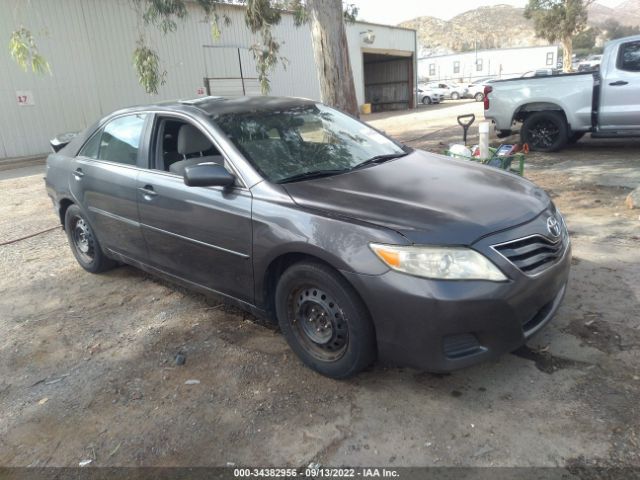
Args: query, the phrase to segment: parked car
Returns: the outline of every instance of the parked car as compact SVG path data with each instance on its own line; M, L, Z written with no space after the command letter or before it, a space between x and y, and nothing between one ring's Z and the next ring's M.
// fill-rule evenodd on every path
M464 98L467 94L469 90L465 87L457 84L440 82L432 82L427 84L429 87L437 93L442 95L446 99L459 100L457 99Z
M640 34L612 41L605 48L599 73L589 72L555 76L546 76L493 82L485 88L485 117L493 122L500 136L510 135L516 122L522 122L520 133L522 141L528 143L531 149L548 152L560 150L568 143L577 141L588 131L592 137L608 138L640 136Z
M515 175L473 162L448 158L404 146L350 116L311 100L262 96L231 99L207 97L196 100L130 108L113 113L69 141L54 143L58 151L47 158L46 187L67 235L72 252L82 268L97 274L124 262L206 293L218 293L251 312L276 320L291 348L309 367L329 377L344 378L355 374L376 360L441 372L465 367L516 349L552 319L564 295L570 267L570 242L563 219L548 195L534 184Z
M425 105L430 104L437 104L441 102L444 98L444 96L435 92L434 90L428 87L420 86L416 90L417 101Z
M467 97L472 98L479 102L484 100L484 88L487 83L493 79L493 77L486 77L477 79L473 82L467 85Z
M584 60L577 63L577 70L580 72L585 72L594 71L599 68L603 58L603 55L591 55Z

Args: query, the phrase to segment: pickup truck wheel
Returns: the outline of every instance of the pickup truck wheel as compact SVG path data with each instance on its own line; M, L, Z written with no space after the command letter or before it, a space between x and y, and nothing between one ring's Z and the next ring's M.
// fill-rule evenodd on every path
M521 138L523 142L528 144L531 150L545 152L552 152L557 151L564 147L568 141L567 126L565 119L559 112L536 112L527 117L523 124L521 131Z
M432 103L431 98L427 96L425 96L424 98L423 96L422 103L425 105L427 105Z
M66 211L65 216L65 229L71 249L78 263L87 271L93 273L100 273L108 270L118 265L115 261L105 256L95 235L88 221L80 209L77 205L70 205Z
M451 99L454 100L458 100L460 97L459 93L455 92L454 91L451 95Z
M480 92L479 92L475 94L474 98L476 102L480 102L484 100L484 94Z
M331 268L323 264L312 262L302 262L293 265L283 273L278 283L275 294L275 305L279 326L291 348L307 366L323 375L338 379L347 378L356 374L373 362L376 356L375 332L367 310L355 290Z

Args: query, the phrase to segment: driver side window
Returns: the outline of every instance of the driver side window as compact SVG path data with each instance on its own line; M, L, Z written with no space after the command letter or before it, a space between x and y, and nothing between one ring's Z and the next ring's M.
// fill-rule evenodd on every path
M192 124L177 118L167 117L158 117L154 130L154 139L155 150L150 168L167 172L182 176L186 167L206 163L215 163L227 167L223 156L202 130Z

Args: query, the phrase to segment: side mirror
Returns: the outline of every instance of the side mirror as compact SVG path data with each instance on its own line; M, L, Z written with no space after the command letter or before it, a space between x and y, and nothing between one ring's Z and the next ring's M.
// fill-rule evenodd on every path
M222 166L214 163L204 164L188 166L185 168L184 177L184 183L189 186L220 186L225 187L233 185L235 181L235 177Z

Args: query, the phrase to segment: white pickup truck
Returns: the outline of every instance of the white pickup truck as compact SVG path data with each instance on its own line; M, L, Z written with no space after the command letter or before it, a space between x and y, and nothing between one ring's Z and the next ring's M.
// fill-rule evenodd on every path
M510 135L516 123L522 123L520 134L522 141L528 143L531 149L546 152L556 151L580 139L585 133L590 132L592 137L605 138L633 137L640 136L640 34L612 41L606 45L599 71L494 81L485 87L485 96L484 100L485 118L494 122L499 138Z

